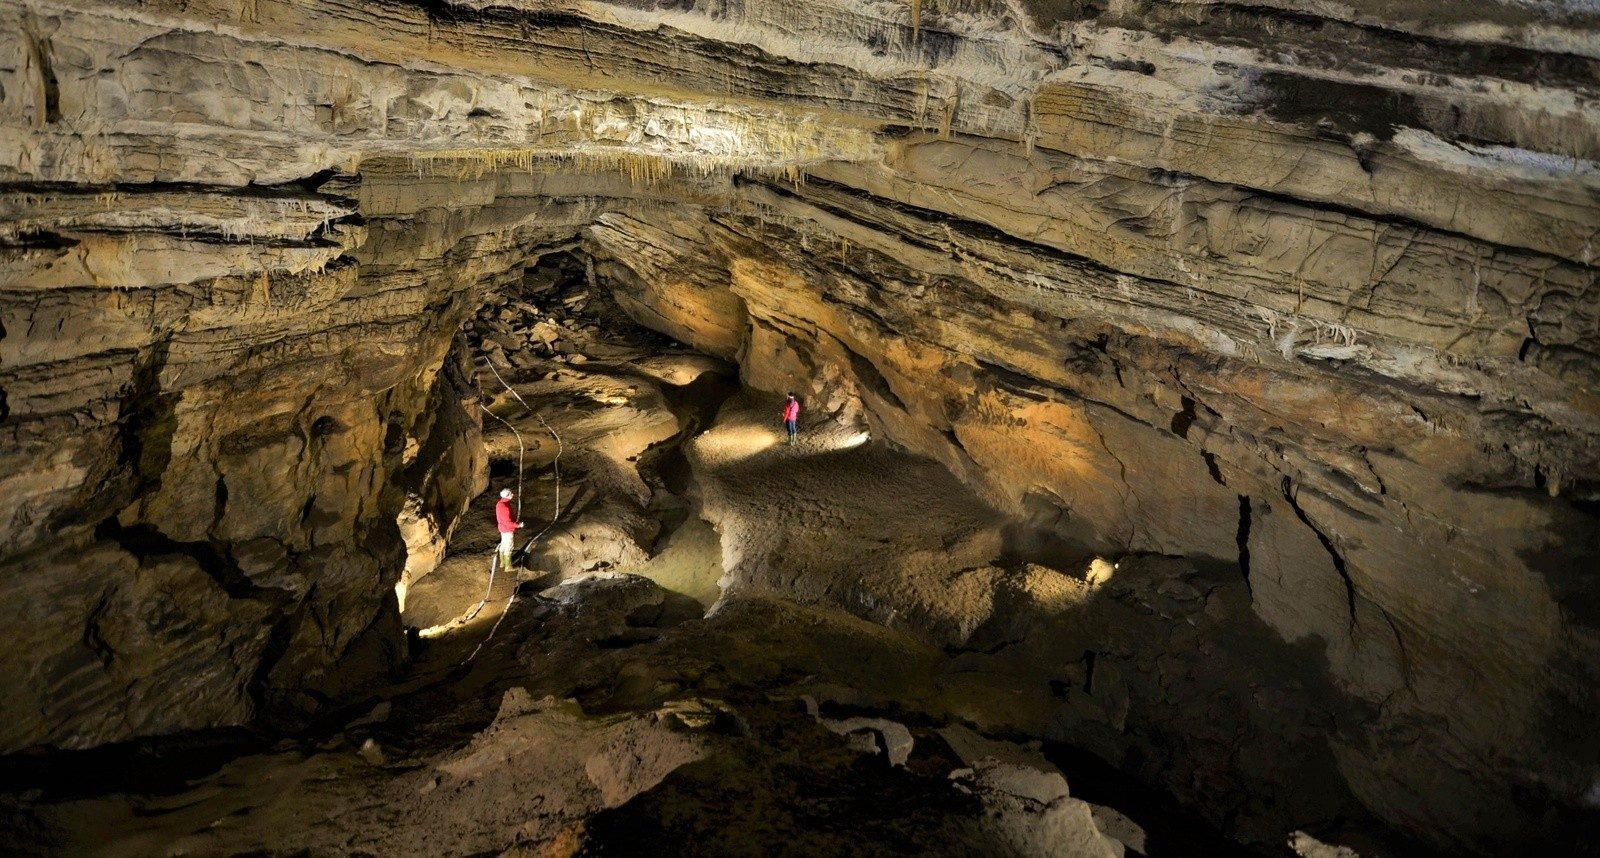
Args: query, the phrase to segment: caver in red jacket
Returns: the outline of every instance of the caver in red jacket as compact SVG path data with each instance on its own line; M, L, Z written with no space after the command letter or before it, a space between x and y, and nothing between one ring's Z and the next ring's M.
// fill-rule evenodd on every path
M783 419L787 422L797 421L800 411L800 404L797 399L791 397L786 403L783 412Z
M496 516L498 529L501 534L512 533L522 526L514 520L511 502L509 498L501 497L496 504Z

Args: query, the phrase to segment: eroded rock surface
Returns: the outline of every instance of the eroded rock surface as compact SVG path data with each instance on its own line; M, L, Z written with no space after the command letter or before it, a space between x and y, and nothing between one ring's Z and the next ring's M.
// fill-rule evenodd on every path
M254 721L301 722L404 661L395 585L414 586L485 480L461 326L487 299L540 279L538 259L558 249L589 258L588 284L661 333L738 365L752 388L803 391L809 417L890 442L994 509L965 529L944 528L950 508L929 505L929 540L786 569L768 545L731 543L730 586L848 610L934 645L1010 660L1059 734L1178 792L1275 795L1252 819L1315 817L1351 803L1442 848L1477 852L1569 839L1592 824L1600 748L1582 727L1600 714L1600 405L1595 237L1600 230L1600 17L1585 3L1177 2L645 3L8 0L0 5L0 427L0 750L78 746ZM684 431L666 420L589 463L611 512L551 549L551 565L648 562L653 490L610 462ZM1047 676L1027 651L1060 634L1085 676ZM1121 612L1137 613L1161 645L1119 637ZM547 323L520 337L554 355L565 336ZM614 413L588 427L597 438L620 428ZM836 510L798 512L822 529Z

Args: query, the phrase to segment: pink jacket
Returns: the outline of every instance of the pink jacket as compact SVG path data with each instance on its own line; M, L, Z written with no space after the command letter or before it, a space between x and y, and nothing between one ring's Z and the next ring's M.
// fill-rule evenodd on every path
M797 421L800 410L800 405L797 399L791 399L786 402L783 413L783 419L786 421Z

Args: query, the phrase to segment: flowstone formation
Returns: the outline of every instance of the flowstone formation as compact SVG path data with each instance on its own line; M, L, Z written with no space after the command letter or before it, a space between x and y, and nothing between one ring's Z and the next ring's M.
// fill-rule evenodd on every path
M640 323L737 366L751 388L801 391L809 413L933 461L1011 526L939 536L916 561L879 563L873 547L789 569L733 538L750 514L734 484L707 483L702 512L720 531L729 590L841 608L971 659L991 659L1045 691L1008 728L1073 743L1178 796L1245 838L1354 807L1439 848L1486 853L1536 841L1567 846L1595 823L1600 746L1585 727L1600 715L1600 307L1594 241L1600 230L1600 16L1589 3L1167 0L669 3L0 0L0 621L0 751L71 748L240 723L302 724L405 664L399 602L484 485L481 415L460 327L494 292L515 291L558 251Z

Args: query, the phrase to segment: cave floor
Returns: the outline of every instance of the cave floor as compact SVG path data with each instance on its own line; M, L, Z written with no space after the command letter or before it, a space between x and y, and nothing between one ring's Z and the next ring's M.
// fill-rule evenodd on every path
M453 533L443 563L410 587L404 619L428 631L407 674L289 738L254 735L184 758L185 736L96 757L62 755L59 774L0 797L20 852L86 854L964 854L1009 855L1233 854L1241 849L1163 797L1078 754L1063 777L1060 750L1004 729L1014 708L1035 705L1024 678L976 666L958 641L984 638L972 619L996 614L982 599L1008 550L1005 523L940 466L876 443L848 411L807 413L798 445L783 443L776 395L737 388L726 364L627 340L580 364L546 355L488 354L534 415L484 372L479 377L504 423L485 421L493 481ZM523 516L538 539L517 570L486 587L495 491L516 479L515 427L523 442ZM153 789L127 775L87 784L108 761L170 769ZM560 436L562 479L555 479L553 429Z

